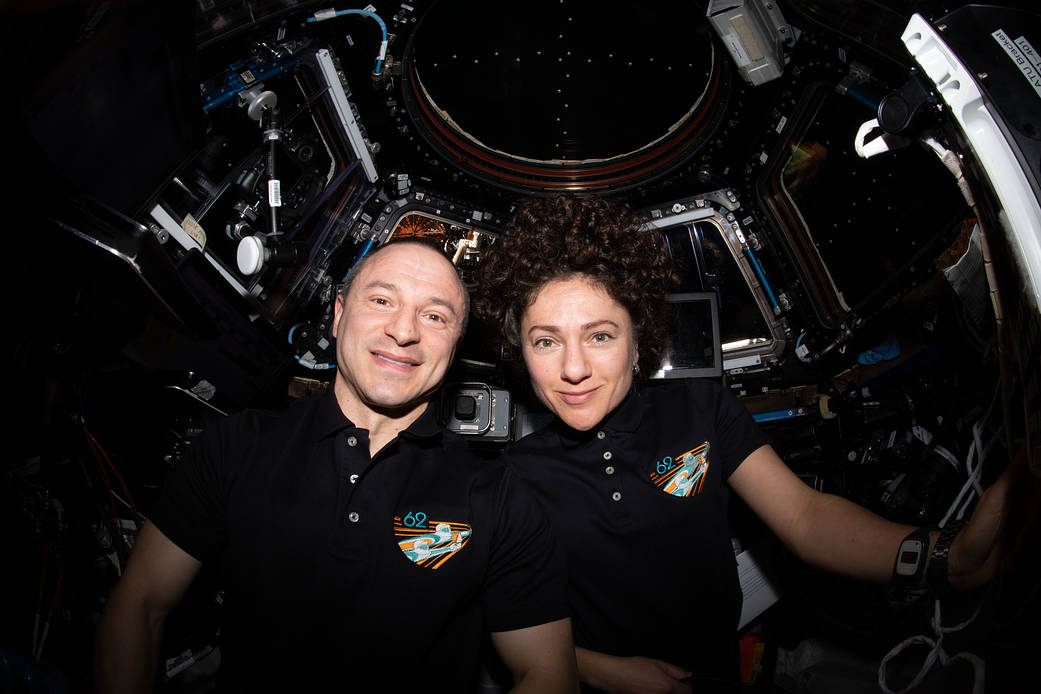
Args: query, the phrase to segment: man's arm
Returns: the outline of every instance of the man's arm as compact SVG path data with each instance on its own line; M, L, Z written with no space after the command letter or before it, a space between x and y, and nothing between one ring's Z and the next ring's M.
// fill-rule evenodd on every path
M576 646L576 657L580 680L590 685L607 692L623 694L691 694L693 686L685 679L691 677L693 673L661 660L637 656L633 657L618 657Z
M528 692L535 694L542 693L578 694L578 685L570 619L561 619L535 626L508 631L492 632L491 639L500 657L513 674L514 686L511 691L517 694Z
M150 523L146 522L141 529L123 575L111 593L97 630L94 654L94 688L100 694L114 694L150 692L153 687L163 623L168 613L180 601L202 564L181 549Z

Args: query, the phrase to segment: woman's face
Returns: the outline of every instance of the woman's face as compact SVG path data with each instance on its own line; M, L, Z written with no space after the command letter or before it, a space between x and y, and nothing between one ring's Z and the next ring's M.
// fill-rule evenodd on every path
M631 320L627 310L607 293L599 283L578 276L548 283L538 293L535 300L522 314L520 336L524 359L536 394L547 407L570 427L582 431L592 429L625 397L632 383L633 369L638 357Z

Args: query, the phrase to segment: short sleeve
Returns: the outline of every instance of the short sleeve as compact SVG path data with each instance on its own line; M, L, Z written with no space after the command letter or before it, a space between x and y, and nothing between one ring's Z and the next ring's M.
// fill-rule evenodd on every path
M717 386L715 414L716 418L715 424L718 444L722 449L720 459L724 461L724 478L728 478L749 455L762 446L770 443L770 437L762 431L742 402L730 392L721 386Z
M507 469L504 473L499 487L498 510L483 600L487 629L492 632L507 631L534 626L569 617L566 596L567 575L564 552L547 517L528 489Z
M227 519L224 500L227 482L224 478L224 455L222 443L227 420L222 420L209 427L193 441L185 456L170 474L149 515L150 522L175 544L193 557L203 562L214 558L226 541Z

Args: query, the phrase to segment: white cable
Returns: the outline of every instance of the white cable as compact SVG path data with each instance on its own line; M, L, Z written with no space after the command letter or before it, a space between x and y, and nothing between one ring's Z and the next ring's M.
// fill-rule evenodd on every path
M972 694L984 694L985 678L985 661L978 656L967 652L961 652L948 659L947 664L959 659L967 661L972 666L974 675L973 682Z
M982 420L976 423L972 428L974 442L979 457L977 462L974 487L978 495L982 496L983 489L979 482L982 472L983 465L985 460L986 448L982 445L981 435L983 424Z
M976 655L964 652L948 657L942 647L943 635L963 629L976 619L982 607L982 602L978 604L972 615L961 624L946 628L942 626L940 599L934 602L934 615L931 623L935 638L919 635L910 637L899 643L884 656L878 669L878 684L884 694L906 694L919 685L937 661L943 666L954 660L963 659L972 666L974 674L972 694L984 694L985 662ZM997 400L999 391L997 387L985 414L972 425L973 440L965 459L966 480L938 526L943 528L957 510L957 519L962 519L976 496L982 496L983 490L980 483L984 462L991 449L1000 439L1001 426L984 446L981 435ZM906 688L895 693L886 683L887 665L890 660L908 647L917 644L929 646L930 650L918 672ZM941 456L949 460L950 453L945 448ZM916 435L924 441L923 437L916 431ZM940 445L933 448L939 452Z
M944 527L954 513L959 507L965 494L972 488L972 477L966 480L958 494L942 519L938 524L940 528ZM972 496L970 495L966 500L971 500Z
M910 691L916 687L931 669L939 654L939 645L934 639L919 635L910 637L897 645L888 653L883 658L880 664L878 674L878 684L883 694L903 694ZM886 670L888 662L907 647L916 644L928 645L931 649L921 668L906 688L896 691L889 688L886 682Z
M957 659L967 660L973 668L974 680L972 694L983 694L983 687L985 668L985 662L974 654L962 653L949 657L942 646L944 635L962 630L976 619L982 609L982 602L978 605L972 615L963 622L952 627L942 627L941 600L936 600L934 604L934 613L931 623L935 638L920 635L909 637L889 651L880 663L878 674L878 685L885 694L905 694L916 688L929 673L935 663L939 661L941 667ZM916 644L930 646L930 651L917 674L905 688L898 691L891 690L886 683L886 671L888 662L907 647Z
M1003 443L1002 436L1003 426L999 428L987 443L982 449L982 453L973 478L974 482L973 486L979 496L982 496L983 490L979 482L982 476L982 468L983 462L989 455L990 450L995 446ZM967 499L958 512L958 519L962 519L968 508L969 503Z
M984 462L991 448L999 442L1000 428L989 441L983 446L980 436L987 414L973 425L973 441L970 445L965 464L967 473L967 478L958 494L939 523L938 527L944 527L957 510L956 518L961 520L976 495L981 496L984 491L980 483ZM973 459L977 457L977 452L979 453L977 462L973 465ZM974 492L965 496L970 490Z
M982 608L982 602L979 603L971 616L959 624L952 627L943 627L941 617L940 600L936 600L934 610L933 627L941 634L954 633L963 629L973 622L978 616Z
M957 509L957 518L960 519L971 502L978 486L978 475L983 466L977 465L973 468L972 461L977 449L977 443L975 439L970 445L966 460L967 477L958 495L949 507L944 517L939 524L939 527L944 527Z
M954 454L944 447L940 445L936 445L933 449L934 452L949 462L956 471L960 468L960 462Z

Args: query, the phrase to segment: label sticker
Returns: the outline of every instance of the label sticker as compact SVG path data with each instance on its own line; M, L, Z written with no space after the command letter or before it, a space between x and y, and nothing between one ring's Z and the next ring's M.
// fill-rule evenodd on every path
M280 207L282 204L280 190L280 179L270 179L268 182L268 203L270 207Z
M204 249L206 245L206 233L200 224L190 215L186 215L182 223L182 230L195 241Z
M1016 65L1040 98L1041 96L1041 61L1039 61L1037 52L1025 37L1021 36L1013 40L1000 28L991 34Z

